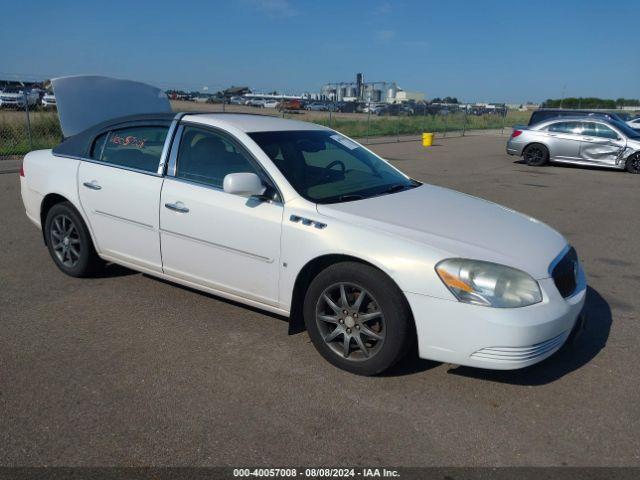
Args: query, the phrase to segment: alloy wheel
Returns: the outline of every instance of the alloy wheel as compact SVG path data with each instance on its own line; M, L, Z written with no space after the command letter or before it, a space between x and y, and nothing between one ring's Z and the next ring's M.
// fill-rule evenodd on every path
M75 267L80 259L81 245L80 236L77 227L67 215L61 214L54 217L51 223L50 238L53 250L60 263L66 267L71 268Z
M541 148L535 147L531 148L531 146L528 150L526 155L528 164L529 163L539 163L544 158L544 154Z
M320 296L316 306L316 324L325 342L335 354L352 361L361 361L370 359L380 351L384 342L386 332L384 315L373 295L361 286L351 283L337 283L327 288Z

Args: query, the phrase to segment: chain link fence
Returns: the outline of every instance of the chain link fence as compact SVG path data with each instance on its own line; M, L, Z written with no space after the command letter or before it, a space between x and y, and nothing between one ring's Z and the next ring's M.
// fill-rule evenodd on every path
M19 157L32 150L50 148L61 141L62 135L56 111L42 106L39 99L29 99L25 97L17 101L14 94L7 101L3 100L3 93L0 92L0 159Z
M418 140L423 132L431 132L440 137L480 134L489 132L503 133L516 124L527 124L531 112L514 110L499 106L491 108L466 105L417 103L411 104L383 106L381 110L376 111L372 108L367 111L338 111L335 105L328 104L325 110L308 110L298 104L296 108L291 108L291 102L279 104L270 108L233 104L226 102L202 102L171 100L173 111L254 113L311 122L327 126L367 144ZM55 106L43 106L42 98L33 98L22 91L23 100L16 100L16 95L2 102L4 93L0 94L0 159L19 158L31 150L50 148L61 142L62 136Z
M492 133L509 133L514 125L528 123L531 111L510 110L503 106L491 108L465 105L437 105L424 103L388 105L383 111L351 112L337 111L329 103L326 110L308 110L304 108L283 108L279 105L271 108L223 103L198 103L186 101L172 101L174 111L249 113L265 115L320 124L336 130L348 136L370 144L395 141L414 141L424 132L435 133L437 137L459 136Z

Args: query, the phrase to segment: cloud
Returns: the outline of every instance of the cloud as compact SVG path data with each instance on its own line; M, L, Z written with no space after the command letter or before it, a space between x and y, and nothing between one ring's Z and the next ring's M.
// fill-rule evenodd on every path
M246 3L252 7L256 11L266 15L271 18L276 18L291 17L297 15L298 11L294 8L288 0L247 0Z
M395 31L393 30L380 30L376 32L376 38L379 42L386 43L390 42L395 36Z

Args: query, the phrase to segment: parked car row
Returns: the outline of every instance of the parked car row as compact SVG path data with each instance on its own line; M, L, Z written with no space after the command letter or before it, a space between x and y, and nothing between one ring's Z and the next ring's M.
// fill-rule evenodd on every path
M36 89L30 89L25 91L23 87L7 87L0 91L0 108L9 109L25 109L25 105L32 109L41 106L44 108L51 108L56 106L55 96L50 92L46 92Z
M278 100L266 98L234 96L229 99L230 104L251 106L261 108L277 108L278 110L293 111L299 111L301 110L323 112L358 113L371 113L379 116L390 115L398 116L415 115L426 113L433 114L448 114L442 108L416 104L411 102L393 104L368 102L349 102L341 101L337 102L316 100L312 101L301 99Z

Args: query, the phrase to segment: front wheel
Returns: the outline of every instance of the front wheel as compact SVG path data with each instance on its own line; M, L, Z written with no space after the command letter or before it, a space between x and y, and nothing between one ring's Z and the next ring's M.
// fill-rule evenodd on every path
M376 375L390 368L406 353L413 338L412 317L405 298L393 281L382 272L370 266L354 262L345 262L332 265L320 273L312 282L305 296L304 317L307 330L315 347L324 358L339 368L361 375Z
M635 153L637 154L632 155L627 159L626 164L626 169L629 173L636 174L640 174L640 153Z
M532 144L527 146L523 153L524 161L530 166L542 166L548 163L549 157L549 153L548 148L541 144Z
M70 202L63 202L53 206L47 214L44 229L48 248L51 256L58 268L68 275L76 277L86 277L96 273L103 264L95 250L87 227L79 214Z

